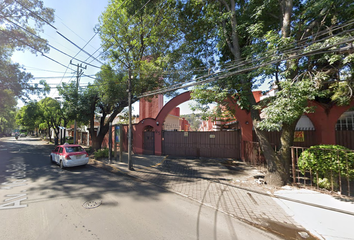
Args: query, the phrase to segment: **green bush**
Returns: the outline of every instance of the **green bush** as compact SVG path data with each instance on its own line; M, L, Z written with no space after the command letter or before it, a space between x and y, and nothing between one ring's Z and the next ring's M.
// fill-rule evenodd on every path
M94 155L95 159L108 158L109 153L109 149L105 148L107 149L100 149L95 152L94 151Z
M348 176L352 178L354 177L354 153L350 150L342 146L338 145L318 145L316 146L312 146L301 153L301 154L298 160L298 168L303 174L307 171L317 172L321 178L328 177L332 171L333 174L341 174L341 176L346 177Z

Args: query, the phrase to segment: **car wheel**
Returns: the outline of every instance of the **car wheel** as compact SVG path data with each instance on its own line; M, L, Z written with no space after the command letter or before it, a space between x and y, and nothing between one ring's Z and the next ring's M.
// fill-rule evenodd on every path
M61 159L60 164L60 168L63 169L64 169L63 161Z

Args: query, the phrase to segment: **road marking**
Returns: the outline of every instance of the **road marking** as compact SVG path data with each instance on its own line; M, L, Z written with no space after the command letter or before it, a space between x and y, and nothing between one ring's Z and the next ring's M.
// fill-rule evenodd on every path
M0 189L8 190L12 190L14 188L23 186L27 185L27 180L22 179L26 177L26 167L27 165L23 163L14 163L16 164L11 164L6 167L10 168L5 171L12 174L7 178L7 182L2 183ZM4 201L5 203L0 205L0 210L13 209L18 208L22 208L27 207L27 204L21 204L21 201L23 201L27 199L27 195L26 190L22 190L21 193L16 193L6 194L5 197Z
M17 208L22 208L27 207L27 204L21 205L21 201L23 201L27 199L27 197L24 198L20 199L19 199L15 201L0 205L0 210L10 209Z

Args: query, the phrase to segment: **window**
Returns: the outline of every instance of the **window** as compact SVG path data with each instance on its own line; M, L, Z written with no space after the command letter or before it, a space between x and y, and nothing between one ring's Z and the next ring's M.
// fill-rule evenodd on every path
M339 118L335 127L336 130L354 130L354 124L353 126L354 118L354 112L352 111L347 112L343 113L341 117Z
M68 153L77 152L81 152L85 150L80 146L75 146L73 147L65 147L66 152Z
M60 146L59 153L63 153L63 148L61 147Z

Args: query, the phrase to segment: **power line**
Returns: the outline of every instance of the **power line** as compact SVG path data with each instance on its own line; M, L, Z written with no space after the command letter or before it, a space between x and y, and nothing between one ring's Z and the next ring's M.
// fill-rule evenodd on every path
M20 3L15 0L15 1L28 11L31 12L32 15L36 17L42 21L46 23L56 30L57 33L62 37L68 41L75 46L98 62L103 65L103 63L81 48L76 44L64 35L57 30L57 28L52 25L48 22L42 18L37 14L32 11L24 6ZM57 49L52 46L51 47L60 52L67 55L67 54ZM28 32L28 31L15 23L13 24L15 24L23 29ZM82 62L84 62L80 60L76 59L75 60ZM5 18L7 20L13 23L13 22ZM91 63L84 63L88 65ZM36 36L36 35L30 32L32 34ZM92 65L92 66L97 67L97 66Z
M78 37L85 42L87 41L84 39L78 34L64 23L64 20L57 15L55 15L56 17L60 19L62 24L74 34ZM95 37L97 33L88 41L89 43L92 39L93 38ZM88 43L83 47L84 49L85 47ZM91 45L89 45L93 48L95 48Z
M55 71L44 69L42 69L34 67L22 65L24 68L29 69L27 68L33 69L32 72L33 70L38 71L50 72L55 73L65 73L61 71Z
M69 57L71 57L71 58L88 65L96 68L100 69L100 67L96 66L76 58L64 52L53 46L48 43L46 43L47 46ZM30 34L37 38L42 40L42 38L31 32L14 22L5 17L4 18L5 20L13 24Z
M101 61L94 57L89 53L84 50L72 41L58 31L56 31L59 35L65 39L73 45L78 48L85 53L101 64L103 65L103 63ZM86 62L85 64L87 64Z
M56 30L58 29L55 27L50 23L41 17L37 14L26 7L16 0L13 0L20 5L28 11L34 16L40 20L44 22Z
M82 49L84 49L91 41L98 33L97 31L84 46ZM67 68L63 76L64 77L70 64L70 62L67 66ZM76 57L81 51L82 50L78 51L74 57ZM60 85L63 79L63 77L60 81L59 85ZM89 57L84 61L86 62L90 57ZM94 55L94 54L95 53L91 54ZM73 60L72 58L71 60Z
M52 79L58 79L64 77L62 76L49 76L47 77L34 77L31 79L45 79L43 78ZM63 78L70 78L73 76L66 76ZM86 75L89 76L96 76L94 75Z
M177 84L168 88L160 89L154 91L150 91L140 95L136 98L141 98L158 94L163 93L174 91L180 89L211 82L229 77L238 74L248 72L252 70L258 69L258 68L273 64L283 61L294 59L302 57L315 55L334 51L329 48L347 43L351 43L354 39L354 36L345 41L343 41L324 47L321 49L317 49L294 56L283 58L281 55L278 59L263 63L259 65L249 67L232 72L228 72L220 76L220 75L227 71L219 72L217 76L213 77L203 80L202 79L211 75L204 76L189 82L187 85ZM352 45L350 49L354 49ZM233 67L229 69L234 69Z

